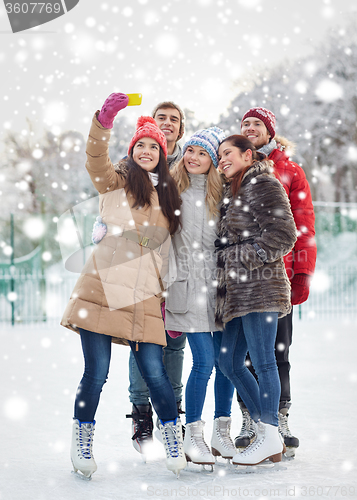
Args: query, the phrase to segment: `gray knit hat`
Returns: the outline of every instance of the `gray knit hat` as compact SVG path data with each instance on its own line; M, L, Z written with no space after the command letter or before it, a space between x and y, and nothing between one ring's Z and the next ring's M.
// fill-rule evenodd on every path
M196 132L185 144L183 148L182 154L184 155L186 150L188 146L199 146L206 150L210 156L216 169L218 166L218 150L221 142L225 139L225 135L222 129L218 127L214 126L207 129L203 129Z

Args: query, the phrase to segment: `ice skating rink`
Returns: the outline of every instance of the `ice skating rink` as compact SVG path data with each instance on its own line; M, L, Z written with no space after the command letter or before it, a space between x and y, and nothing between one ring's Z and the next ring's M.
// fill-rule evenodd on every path
M74 394L82 374L83 366L79 336L59 326L0 326L0 500L95 500L193 498L207 499L216 498L306 498L357 499L357 429L356 425L357 403L357 321L340 319L325 321L294 319L294 341L291 349L293 406L290 413L290 429L301 441L294 460L285 460L274 470L264 465L248 474L228 466L223 460L216 465L213 473L201 471L200 466L190 464L178 479L165 468L163 447L157 442L146 464L131 445L131 420L124 418L131 408L128 398L128 376L127 363L130 348L114 345L109 379L103 390L101 401L96 417L97 422L94 444L94 453L98 468L91 481L81 480L72 474L69 453ZM213 375L209 384L203 418L206 422L205 440L210 443L213 415ZM232 438L239 432L241 421L238 405L234 401L232 414L233 422ZM191 361L190 351L187 344L185 358L184 381L188 378Z

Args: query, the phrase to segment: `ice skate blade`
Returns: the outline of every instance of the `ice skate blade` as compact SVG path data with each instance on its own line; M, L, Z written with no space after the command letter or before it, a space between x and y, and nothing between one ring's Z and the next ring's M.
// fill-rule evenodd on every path
M163 444L163 441L161 431L158 429L156 429L154 433L155 438L160 442Z
M218 456L219 457L222 457L224 459L229 460L233 458L233 454L232 456L223 456L219 451L212 447L211 450L212 454L215 458L216 460Z
M214 463L205 463L192 461L191 458L186 455L184 456L186 456L187 464L187 465L190 463L197 465L201 465L201 470L203 471L212 473L214 470L213 465L214 467ZM204 468L208 465L209 469Z
M218 466L224 466L228 467L231 466L231 458L220 457L225 461L220 461L218 456L215 456L215 465Z
M292 459L295 458L295 454L296 448L294 447L286 447L286 450L283 456L288 459Z
M273 463L267 461L253 466L242 466L238 465L237 467L232 467L232 470L237 474L261 474L275 472L283 471L287 470L287 467L281 465L281 462Z
M154 440L147 442L139 448L139 447L134 445L134 449L140 454L141 459L143 463L147 463L154 454L155 456L155 445Z
M81 472L72 470L71 473L80 479L85 481L89 481L92 480L92 475L88 476L86 476L82 473Z

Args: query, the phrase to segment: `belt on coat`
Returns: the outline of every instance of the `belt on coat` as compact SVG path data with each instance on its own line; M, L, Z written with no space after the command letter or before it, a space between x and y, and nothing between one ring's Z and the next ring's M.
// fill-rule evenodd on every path
M112 224L107 224L107 228L114 234L112 235L123 237L140 245L141 246L149 249L152 260L157 276L160 286L162 293L165 290L160 273L155 258L153 251L161 245L154 240L144 236L142 236L135 230L123 231L121 226L119 226Z
M141 236L136 230L131 230L123 231L121 226L119 226L112 224L107 224L107 228L111 231L112 234L118 236L123 237L138 244L143 247L148 248L151 250L154 250L160 246L156 241L145 236Z

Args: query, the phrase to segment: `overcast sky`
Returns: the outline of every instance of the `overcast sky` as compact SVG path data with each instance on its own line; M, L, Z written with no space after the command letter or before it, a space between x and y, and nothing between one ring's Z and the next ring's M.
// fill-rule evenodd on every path
M171 0L167 1L155 0L106 1L80 0L78 5L65 15L37 28L16 34L11 31L4 4L0 4L1 134L9 129L21 133L27 128L26 119L30 120L38 130L45 124L56 133L69 129L76 129L86 135L93 112L101 106L107 96L114 91L128 93L141 92L144 96L142 106L123 110L132 120L141 114L148 114L158 101L168 99L193 110L198 118L209 121L217 119L235 95L235 81L253 70L260 71L283 60L296 60L307 55L328 31L342 29L357 12L357 0Z

